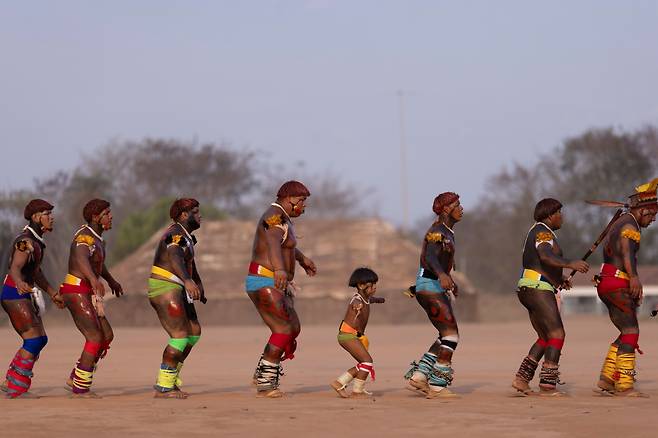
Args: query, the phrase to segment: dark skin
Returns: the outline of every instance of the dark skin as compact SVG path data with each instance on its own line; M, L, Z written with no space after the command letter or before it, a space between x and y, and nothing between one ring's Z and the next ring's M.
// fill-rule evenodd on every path
M585 273L589 270L589 266L584 260L568 260L562 257L562 252L556 241L552 246L547 242L541 244L537 247L537 251L542 264L554 267L571 269L581 273ZM553 231L559 230L563 224L563 215L561 209L540 222L547 225ZM562 285L564 289L570 289L572 285L568 282L566 277L562 277ZM538 272L548 276L547 273L538 268Z
M41 264L43 256L39 243L30 233L24 233L22 239L27 239L31 244L33 251L20 251L15 247L10 257L9 273L16 285L18 292L25 295L27 299L9 300L2 300L2 306L8 315L13 327L23 340L47 335L46 334L41 318L35 310L34 306L29 298L34 284L47 293L59 308L63 308L62 296L49 283L41 270ZM40 237L53 230L54 222L54 216L52 210L32 214L29 225ZM35 358L33 354L21 348L18 353L24 358L29 359Z
M353 300L348 307L343 321L344 321L359 332L364 333L369 318L370 306L357 298ZM372 363L372 357L361 341L356 339L345 341L339 341L340 346L353 356L353 358L360 362L367 362ZM376 283L361 283L357 284L357 292L366 302L375 303L384 303L385 299L381 297L374 297L376 290ZM352 367L347 371L354 377L364 380L368 377L368 371L359 371L356 367Z
M613 226L610 232L606 243L604 247L604 262L615 266L629 275L630 279L629 292L632 298L640 302L643 295L642 285L637 272L637 257L640 247L640 243L628 238L624 238L620 235L625 231L640 231L640 228L647 228L656 218L657 208L643 207L645 208L633 208L628 213L621 216Z
M201 327L195 312L188 312L187 308L190 304L186 303L184 293L177 289L149 299L163 327L171 338L184 338L190 336L201 336ZM203 285L195 264L193 248L176 245L167 245L161 241L156 250L154 264L173 273L184 281L185 289L193 300L200 300L202 304L206 302ZM188 212L184 212L176 219L177 225L172 226L172 232L181 235L185 235L180 226L190 233L201 227L201 214L198 206ZM175 369L179 362L184 362L193 347L188 345L183 352L167 345L163 353L163 363ZM151 274L151 278L169 281L165 278L155 274ZM156 396L166 396L169 394L157 392ZM184 396L188 395L181 391L175 390Z
M89 230L85 229L78 234L89 236L94 239L95 249L92 254L90 247L86 245L78 244L74 241L71 246L69 261L69 273L77 277L88 281L91 285L93 294L103 297L105 293L105 288L100 278L105 280L115 296L120 297L123 293L121 285L112 277L105 264L105 242L96 238ZM88 341L102 344L111 342L113 338L113 331L105 316L99 316L92 302L91 294L68 293L63 295L66 306L70 311L76 326ZM87 225L100 236L104 231L112 228L112 214L109 207L96 216L95 214ZM80 358L80 365L89 368L93 366L99 358L93 356L84 350Z
M552 338L557 339L565 339L565 332L554 292L537 290L529 292L519 292L519 300L528 310L531 323L540 338L545 341ZM554 240L552 246L549 242L540 243L537 247L537 252L542 265L563 269L568 268L583 273L589 271L589 266L585 261L579 260L570 261L564 258L558 243ZM544 355L547 363L557 365L561 351L551 346L546 349L535 343L529 353L529 357L538 362ZM560 229L563 224L563 211L559 210L541 221L553 231ZM563 289L571 289L571 284L563 275L561 279ZM544 275L548 276L546 271L537 266L536 270Z
M621 334L639 334L639 327L636 311L643 297L643 288L637 272L637 257L640 247L640 243L621 235L625 232L639 232L641 228L646 228L655 221L658 208L654 207L639 207L630 209L628 213L621 216L616 222L611 229L604 247L604 263L612 264L620 270L628 274L630 278L628 289L620 289L600 296L608 309L610 319ZM634 347L626 344L621 344L618 340L614 342L618 345L620 353L630 353L634 352Z
M309 276L315 276L317 269L313 261L307 257L296 247L297 243L291 218L300 216L304 213L306 196L296 196L277 199L277 203L283 207L283 211L275 206L270 206L261 217L257 228L252 251L252 261L265 267L274 272L275 287L262 288L255 292L248 294L263 320L273 333L295 334L300 332L300 322L294 307L293 297L285 292L288 287L289 282L293 281L295 273L295 261L299 264ZM265 348L263 358L269 362L278 363L283 355L283 350L268 343ZM283 240L285 232L280 226L270 226L266 228L263 224L274 217L278 217L282 226L288 226L288 231L285 240Z
M463 208L458 199L443 208L437 219L431 226L426 235L421 254L421 266L437 275L442 288L447 291L451 291L454 296L458 296L458 287L450 275L450 273L454 266L454 237L450 230L463 218ZM416 290L416 299L427 314L430 321L442 337L452 335L458 335L458 329L448 293L439 293L428 291ZM452 351L442 347L438 339L431 346L428 351L436 355L440 363L449 364L452 356ZM440 233L443 237L441 241L431 241L432 233Z

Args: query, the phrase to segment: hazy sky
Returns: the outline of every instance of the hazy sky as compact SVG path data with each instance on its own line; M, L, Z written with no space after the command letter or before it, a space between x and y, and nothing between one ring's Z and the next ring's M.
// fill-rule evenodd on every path
M397 90L405 89L409 184L412 220L429 215L433 196L448 189L460 192L467 208L485 189L486 178L510 161L530 162L565 139L592 127L615 126L632 129L658 121L658 2L652 1L336 1L124 1L0 2L0 143L3 153L2 190L29 185L34 177L75 165L79 152L90 151L112 139L140 139L146 136L233 142L237 146L270 152L278 162L305 160L310 171L330 169L357 184L375 187L382 217L401 223L399 132Z

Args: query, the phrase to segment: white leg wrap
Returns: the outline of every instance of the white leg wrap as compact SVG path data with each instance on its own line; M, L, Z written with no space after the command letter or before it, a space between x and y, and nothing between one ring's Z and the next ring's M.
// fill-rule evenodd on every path
M346 372L339 376L336 380L344 386L342 387L345 387L355 378L348 372Z

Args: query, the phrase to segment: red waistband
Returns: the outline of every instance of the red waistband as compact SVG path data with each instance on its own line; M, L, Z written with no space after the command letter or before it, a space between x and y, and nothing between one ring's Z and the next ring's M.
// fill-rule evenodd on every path
M250 262L248 270L249 274L257 275L272 278L274 277L274 272L271 270L259 264L254 262Z
M607 263L603 263L601 267L600 275L601 273L605 276L613 276L617 273L618 269L617 267L611 264ZM622 272L624 271L618 270Z
M4 282L3 284L8 286L11 287L16 288L16 285L12 278L9 274L7 274L4 280Z
M91 285L88 281L83 279L80 285L75 285L64 283L60 285L59 292L62 294L71 293L90 294L92 291Z

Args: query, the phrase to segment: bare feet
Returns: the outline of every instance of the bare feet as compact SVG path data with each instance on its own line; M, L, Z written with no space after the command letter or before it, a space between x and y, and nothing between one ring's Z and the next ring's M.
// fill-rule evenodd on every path
M596 393L603 396L612 396L615 394L615 390L614 383L610 383L602 379L600 379L597 383L596 387L592 390Z
M70 392L72 392L73 388L73 381L70 377L68 380L67 378L66 384L64 388L66 390Z
M277 388L278 389L267 390L261 391L257 391L257 397L262 398L280 398L284 396L286 394L282 392L282 391Z
M427 394L426 398L428 399L447 398L459 398L461 397L457 394L451 391L446 387L438 391L431 389L430 390Z
M330 383L330 385L338 394L341 398L348 398L350 397L346 390L345 391L345 386L336 380L334 380L334 381Z
M512 383L512 387L517 390L519 394L518 395L524 396L531 395L533 392L529 385L529 382L526 381L517 377Z
M633 388L623 391L616 391L613 396L620 397L625 397L644 398L649 398L649 394L643 393Z
M429 386L427 382L425 381L417 381L413 379L409 379L408 384L406 388L412 391L417 392L421 392L425 394L429 393Z
M562 392L556 389L551 389L541 388L540 386L540 391L531 394L543 397L553 397L557 398L562 397L568 397L568 393Z
M184 399L188 398L189 394L185 392L178 390L174 389L169 391L163 392L156 390L154 394L154 398L171 399Z
M16 397L12 397L8 394L7 393L6 398L11 399L38 399L41 397L37 395L30 392L26 392Z
M353 391L350 396L350 398L361 399L372 398L373 394L372 393L367 391L359 392L355 392Z
M102 397L94 392L90 391L83 393L76 393L72 392L70 396L71 399L101 399Z

